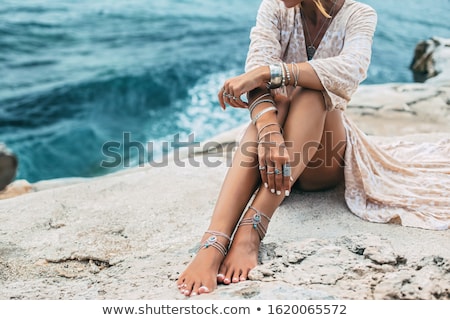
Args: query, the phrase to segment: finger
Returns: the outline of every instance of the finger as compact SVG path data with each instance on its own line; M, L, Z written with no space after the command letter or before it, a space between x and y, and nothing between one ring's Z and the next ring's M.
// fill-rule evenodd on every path
M263 157L259 157L259 171L261 175L262 183L266 189L267 187L268 189L267 171L267 167Z
M258 160L261 176L262 182L265 188L268 188L267 169L267 164L265 160L266 158L266 151L263 144L258 143L257 149L258 155Z
M270 191L270 192L274 194L276 192L275 187L275 168L273 164L267 166L267 173L268 187Z
M291 168L289 163L287 163L283 165L282 169L283 183L284 190L285 192L285 196L289 196L291 191Z
M246 108L246 105L242 103L239 98L235 96L231 93L226 96L229 105L236 108Z
M274 171L275 181L275 185L276 193L279 197L282 193L283 190L284 192L283 186L282 167L281 162L277 161L275 167Z
M218 99L221 106L222 110L226 110L226 107L224 99L225 90L224 86L219 92L218 95Z
M248 106L248 104L247 104L241 100L240 96L235 96L236 99L235 100L239 108L247 108Z

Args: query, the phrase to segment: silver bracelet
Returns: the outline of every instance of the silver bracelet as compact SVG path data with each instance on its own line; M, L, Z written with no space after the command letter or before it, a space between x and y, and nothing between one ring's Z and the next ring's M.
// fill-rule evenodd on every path
M269 93L265 93L255 99L252 103L248 108L251 114L252 112L258 103L259 104L263 99L263 98L270 97L271 97L271 94ZM269 99L264 99L266 100L268 100Z
M284 87L289 85L290 82L291 84L291 73L290 73L288 65L286 63L282 62L281 64L283 67L283 77L282 86Z
M292 70L294 77L294 88L298 86L299 74L299 70L297 64L293 63L292 64Z
M251 115L256 107L257 106L262 103L272 103L270 104L274 105L274 103L273 99L261 99L263 100L259 100L252 104L249 108L250 115Z
M271 111L273 111L277 112L277 108L274 106L267 108L262 110L261 112L256 115L254 119L252 119L252 123L255 125L258 119L262 117L262 115Z
M283 77L283 73L281 65L271 65L269 66L270 72L270 76L269 89L273 89L280 88L282 85Z
M283 63L284 68L285 70L286 76L285 85L289 85L291 80L290 70L289 69L287 64L285 63Z
M282 62L280 62L280 66L282 69L282 85L280 86L285 87L286 85L286 70L284 66L284 63Z

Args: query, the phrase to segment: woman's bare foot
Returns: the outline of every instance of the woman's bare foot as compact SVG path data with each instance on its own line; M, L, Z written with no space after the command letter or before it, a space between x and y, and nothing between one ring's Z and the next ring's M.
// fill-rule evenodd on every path
M250 270L257 266L258 260L258 255L260 243L261 241L257 231L250 225L242 225L237 230L235 235L229 252L223 261L220 267L217 279L218 283L229 284L247 280Z
M202 247L178 279L177 284L180 293L186 296L193 296L211 292L217 287L217 278L218 270L224 258L224 253L219 249L211 245L207 247ZM221 239L216 241L219 242L225 247L228 242ZM209 236L203 239L202 241L206 241Z

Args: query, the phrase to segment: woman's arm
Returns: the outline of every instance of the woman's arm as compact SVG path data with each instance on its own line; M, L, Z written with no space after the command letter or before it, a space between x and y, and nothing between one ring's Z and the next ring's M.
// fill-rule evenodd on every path
M366 78L371 58L373 38L375 32L377 21L377 16L375 11L368 6L362 5L358 11L354 12L347 22L347 26L343 48L339 56L322 59L312 60L307 63L311 67L324 88L323 91L327 110L332 110L333 108L344 109L361 82ZM300 85L310 85L304 83L309 74L300 75Z
M294 67L289 63L288 67L292 75L298 71L298 86L316 90L323 91L326 104L328 110L335 108L344 109L349 100L360 84L366 77L371 58L373 38L377 22L376 12L370 7L362 4L349 18L346 24L344 47L338 56L299 63ZM268 65L281 63L281 47L279 33L279 19L290 19L288 11L280 9L273 0L264 0L260 9L256 26L252 29L250 50L247 57L246 70L251 71L259 70L260 82L265 83L270 81L270 74ZM283 92L283 89L276 89L274 93ZM294 84L294 77L291 77L290 85Z

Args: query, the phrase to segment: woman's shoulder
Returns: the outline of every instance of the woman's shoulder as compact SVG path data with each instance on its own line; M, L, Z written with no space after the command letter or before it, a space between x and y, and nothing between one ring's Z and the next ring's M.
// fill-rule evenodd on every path
M368 4L353 0L345 0L345 4L344 5L347 11L352 14L356 12L360 13L371 14L375 14L376 16L376 12L374 8L369 5Z
M286 7L282 1L278 0L262 0L260 4L260 8L265 10L269 10L273 12L286 12L290 10L287 8Z

